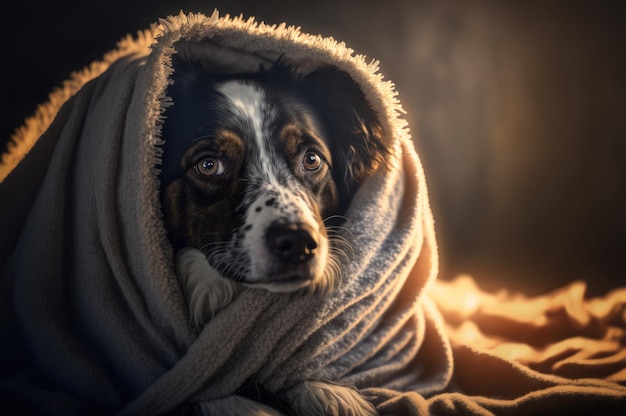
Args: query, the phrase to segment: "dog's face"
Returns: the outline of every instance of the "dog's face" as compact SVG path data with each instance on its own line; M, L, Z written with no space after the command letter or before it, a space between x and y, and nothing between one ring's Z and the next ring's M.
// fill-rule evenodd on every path
M190 61L174 60L174 83L168 92L174 104L167 112L162 134L165 141L161 178L163 187L162 196L166 226L174 248L191 246L202 250L210 265L224 277L237 282L274 291L291 291L305 286L324 291L336 284L338 257L346 244L333 234L333 223L347 206L360 181L374 168L384 153L380 135L381 128L361 92L347 74L333 69L320 70L300 79L280 64L269 71L245 76L210 75L197 70Z

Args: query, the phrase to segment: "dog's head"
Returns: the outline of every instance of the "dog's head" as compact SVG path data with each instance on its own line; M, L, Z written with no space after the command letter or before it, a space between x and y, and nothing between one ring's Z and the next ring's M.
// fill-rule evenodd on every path
M359 87L348 74L333 67L322 68L300 78L279 61L273 68L246 75L216 75L203 72L189 60L174 58L173 85L167 90L174 103L167 111L163 131L165 141L161 175L163 204L166 226L174 248L190 246L200 249L206 256L211 266L223 276L237 282L274 291L290 291L306 286L323 291L333 288L337 279L337 257L345 248L346 243L333 234L333 230L362 180L382 161L385 151L381 135L381 126Z

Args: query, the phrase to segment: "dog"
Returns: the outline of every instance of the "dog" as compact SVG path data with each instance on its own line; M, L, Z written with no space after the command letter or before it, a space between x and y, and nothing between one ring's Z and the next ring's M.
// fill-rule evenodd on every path
M173 82L166 92L174 104L166 109L162 132L164 142L160 178L164 220L169 239L176 253L177 272L189 306L191 320L199 330L247 286L277 292L303 291L323 296L337 288L341 281L341 261L350 257L350 243L336 233L345 221L344 213L362 181L385 161L386 154L381 123L356 82L345 72L333 66L323 67L301 76L280 58L269 68L260 67L258 72L241 74L209 73L189 56L173 55ZM330 414L353 414L340 409L362 409L357 414L375 414L373 407L352 388L308 380L288 395L290 410L297 414L324 414L320 409L327 408ZM234 408L243 408L240 397ZM261 404L252 403L262 415ZM204 413L211 414L207 403Z

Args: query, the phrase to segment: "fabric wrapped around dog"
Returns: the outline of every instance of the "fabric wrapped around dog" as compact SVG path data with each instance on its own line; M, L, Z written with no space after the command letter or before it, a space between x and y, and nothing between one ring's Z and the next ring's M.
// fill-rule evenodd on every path
M493 343L470 345L442 320L441 309L449 323L460 323L454 300L445 297L455 289L436 284L437 250L425 179L392 84L380 75L376 65L335 40L305 34L285 25L269 26L240 18L219 17L216 13L209 17L193 14L169 17L133 38L123 39L115 50L73 77L19 129L1 167L0 230L2 379L0 386L3 413L156 415L182 411L199 402L223 402L251 386L277 398L308 379L355 386L382 414L503 414L572 413L587 408L601 415L626 406L624 340L623 291L610 298L611 306L593 319L594 335L580 324L563 337L596 336L610 344L595 362L587 355L573 374L550 375L551 369L500 354L493 348L501 338L496 332ZM174 271L173 256L162 222L157 174L161 152L160 129L163 112L172 103L165 94L171 69L171 55L181 47L202 58L210 72L250 72L281 57L303 74L330 63L352 75L381 119L391 157L360 188L348 210L347 235L355 255L343 265L343 282L338 290L325 298L300 292L281 294L247 288L197 334L189 320L186 302ZM561 324L572 326L566 309ZM515 340L524 345L523 332Z

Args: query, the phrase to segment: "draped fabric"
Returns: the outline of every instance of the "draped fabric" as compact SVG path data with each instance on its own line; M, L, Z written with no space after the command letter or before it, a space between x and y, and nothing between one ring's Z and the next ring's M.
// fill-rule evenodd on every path
M271 26L215 14L182 14L164 19L148 30L123 40L103 60L74 75L17 131L0 170L0 225L2 379L0 389L3 409L48 414L167 414L195 403L227 399L251 382L277 395L308 379L355 386L382 414L531 413L536 409L580 408L584 402L608 411L624 406L623 370L599 372L593 364L568 373L518 355L506 355L496 348L503 336L468 338L458 334L481 314L462 310L463 303L450 303L447 295L459 287L436 282L437 249L425 178L392 83L383 79L376 64L333 39L309 35L287 25ZM347 212L344 234L354 253L342 266L342 282L338 290L325 297L298 292L281 294L248 288L197 333L189 321L186 303L174 271L173 256L162 221L158 175L162 144L160 133L165 108L173 104L166 94L173 54L183 47L199 58L205 67L222 72L247 72L281 57L303 74L330 63L345 71L358 83L381 121L390 159L362 183ZM612 298L615 307L605 314L606 327L619 328L617 309L625 303L622 295ZM625 338L614 335L613 346L621 350ZM532 341L521 332L514 341L519 344ZM493 298L492 311L509 300ZM562 336L573 337L580 326ZM624 359L611 362L624 368Z

